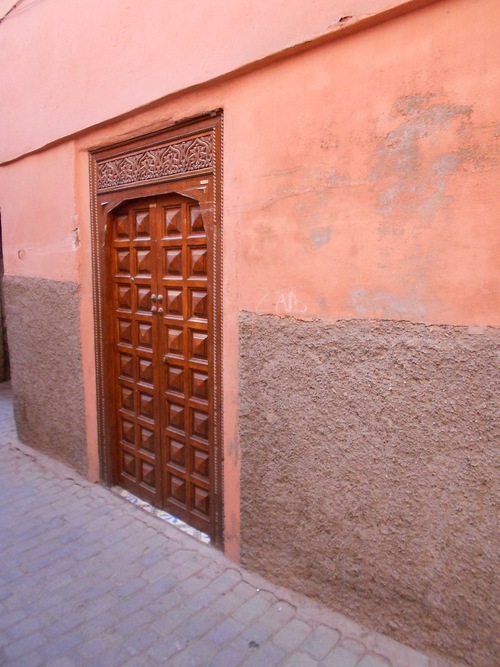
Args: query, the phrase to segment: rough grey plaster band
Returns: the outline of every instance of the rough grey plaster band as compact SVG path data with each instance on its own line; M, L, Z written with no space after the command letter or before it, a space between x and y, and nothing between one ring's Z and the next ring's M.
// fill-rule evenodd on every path
M241 408L241 554L244 563L361 621L406 643L478 666L492 666L500 653L498 556L500 549L498 528L500 415L499 349L500 331L382 321L341 321L334 324L243 314L240 320Z
M3 280L7 322L7 333L9 346L15 417L19 436L22 441L72 466L84 474L87 472L85 423L80 332L79 287L75 283L51 281L43 279L5 276Z

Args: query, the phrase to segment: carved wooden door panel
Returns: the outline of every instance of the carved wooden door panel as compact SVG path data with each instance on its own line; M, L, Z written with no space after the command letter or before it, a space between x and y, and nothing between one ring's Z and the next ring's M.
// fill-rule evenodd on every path
M110 361L113 368L112 384L110 391L113 412L114 466L116 481L136 494L150 502L157 503L160 499L158 488L159 435L156 425L158 417L158 401L155 397L155 387L158 383L158 370L155 366L153 343L158 334L158 322L152 311L152 296L156 287L154 252L155 201L141 200L118 211L114 217L111 260L114 285L112 310L114 323L112 329L114 336L112 357Z
M113 292L111 310L113 338L109 361L113 368L110 391L111 400L114 478L116 483L207 533L212 534L214 529L213 382L212 335L212 252L209 225L211 211L192 198L174 194L133 201L123 205L114 213L110 263Z

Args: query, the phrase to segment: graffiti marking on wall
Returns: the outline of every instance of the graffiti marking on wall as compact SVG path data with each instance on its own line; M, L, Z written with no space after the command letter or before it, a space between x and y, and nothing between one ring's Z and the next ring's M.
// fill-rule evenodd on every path
M303 314L308 311L308 306L301 300L297 296L293 290L288 289L286 290L277 290L266 293L260 300L257 305L257 312L273 312L277 315L292 315Z

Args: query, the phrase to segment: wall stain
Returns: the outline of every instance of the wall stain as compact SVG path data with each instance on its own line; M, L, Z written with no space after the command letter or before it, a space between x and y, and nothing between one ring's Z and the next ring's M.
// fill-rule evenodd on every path
M331 237L331 228L327 227L320 227L311 231L309 234L310 239L315 247L319 248L327 244Z
M231 459L233 465L239 465L240 459L240 451L239 442L237 437L230 439L225 449L225 457Z
M402 298L388 292L358 288L351 290L350 294L352 306L357 315L361 317L388 319L394 318L396 316L405 319L415 318L418 319L423 317L425 313L425 308L416 294L411 294L406 297Z
M466 162L474 158L477 149L467 143L470 135L468 131L473 110L472 106L447 104L436 101L433 95L415 95L400 98L396 103L394 115L398 122L397 126L379 141L375 156L375 161L371 170L371 179L380 182L382 187L378 194L377 211L383 218L382 231L398 236L404 232L406 223L409 217L417 218L420 223L428 223L443 204L450 177ZM449 151L437 148L441 144L454 148Z

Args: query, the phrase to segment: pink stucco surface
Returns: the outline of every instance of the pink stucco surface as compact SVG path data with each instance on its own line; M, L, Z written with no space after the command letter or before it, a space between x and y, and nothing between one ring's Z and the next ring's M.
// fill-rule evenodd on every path
M500 325L499 216L496 195L499 174L498 131L500 4L495 0L443 0L377 25L208 85L195 86L276 51L325 32L343 16L369 13L393 3L360 1L307 3L255 2L251 11L241 3L177 3L175 23L158 19L158 4L129 2L83 3L48 0L1 24L2 45L20 65L2 71L2 88L14 97L2 110L3 156L8 160L71 133L81 132L70 141L3 166L0 184L6 273L80 282L82 293L82 333L90 477L97 477L97 464L88 151L219 108L224 111L224 366L225 528L227 552L236 559L239 545L238 316L244 310L308 319L371 318L481 327ZM34 51L40 55L36 67L26 61ZM19 34L14 27L22 20L27 29ZM159 100L136 114L132 110ZM44 28L35 30L35 22L41 18ZM112 117L129 112L128 117L115 121Z
M7 274L30 277L41 277L54 280L79 281L78 264L80 249L78 233L78 214L75 205L75 184L73 175L75 158L73 141L36 155L29 157L1 169L0 188L0 202L2 217L2 241Z
M37 3L23 2L4 19L0 33L0 53L9 55L0 75L0 98L10 102L3 107L0 129L0 162L13 158L65 136L153 102L162 97L215 78L323 34L343 28L345 24L399 6L408 4L408 0L317 0L312 3L298 0L256 0L250 4L215 0L209 3L198 0L173 0L167 3L156 0L84 0L45 0Z

